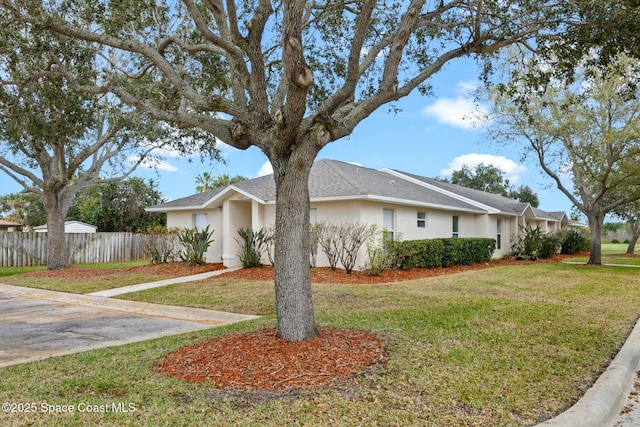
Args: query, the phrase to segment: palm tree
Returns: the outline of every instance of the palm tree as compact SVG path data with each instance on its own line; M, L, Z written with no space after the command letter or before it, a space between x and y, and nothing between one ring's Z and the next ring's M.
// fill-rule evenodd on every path
M213 186L214 180L213 176L208 172L204 172L201 174L196 176L196 192L200 193L208 191L214 188Z

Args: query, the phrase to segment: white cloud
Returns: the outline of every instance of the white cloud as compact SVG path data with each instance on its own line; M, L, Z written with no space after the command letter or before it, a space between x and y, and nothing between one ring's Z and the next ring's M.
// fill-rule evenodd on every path
M517 183L520 178L520 174L526 171L526 167L515 162L503 156L486 154L470 153L456 157L449 163L448 168L441 171L440 174L444 176L451 176L454 171L461 169L464 164L472 168L480 164L491 165L501 170L505 173L505 178L507 179L513 184Z
M457 83L456 90L459 94L456 98L440 98L422 110L422 114L435 118L441 123L467 130L479 129L486 126L490 123L490 117L488 107L477 102L471 94L479 87L479 82L474 80L472 81L462 81Z
M152 158L146 157L138 167L140 168L153 169L170 172L175 172L179 169L172 165L168 162L164 160L161 160L157 158ZM139 160L139 156L129 156L128 160L133 164Z
M273 174L273 168L270 162L266 161L261 167L257 173L257 177L267 176L265 175Z
M357 162L346 162L349 164L361 167L364 166L361 163Z

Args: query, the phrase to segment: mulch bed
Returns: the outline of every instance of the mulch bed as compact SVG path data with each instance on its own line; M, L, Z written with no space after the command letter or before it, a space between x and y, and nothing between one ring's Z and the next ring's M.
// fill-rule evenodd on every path
M329 328L319 328L320 337L311 340L291 342L278 338L274 329L267 329L245 334L233 334L212 339L182 348L164 358L156 368L160 372L189 381L209 381L222 388L234 388L246 391L276 391L325 387L337 383L345 383L364 368L387 362L387 353L382 340L371 333Z
M553 258L534 261L527 261L504 259L497 259L475 264L455 266L444 268L425 269L417 268L409 270L385 270L378 276L367 276L363 271L354 271L350 274L346 274L345 270L341 269L332 270L328 267L317 267L311 269L311 283L352 284L377 284L411 280L457 273L461 272L502 266L549 262L561 262L563 258L569 257L584 256L577 253L576 255L557 255ZM274 269L269 265L248 269L242 269L221 274L217 277L248 280L265 281L274 281Z

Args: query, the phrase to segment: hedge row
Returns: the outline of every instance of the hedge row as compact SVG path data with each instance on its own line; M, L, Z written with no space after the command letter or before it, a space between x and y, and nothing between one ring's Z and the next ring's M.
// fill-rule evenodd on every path
M388 245L393 261L393 267L406 270L416 267L421 268L430 268L447 267L455 265L470 265L477 262L483 262L490 259L496 247L496 240L489 238L439 238L435 239L392 242Z

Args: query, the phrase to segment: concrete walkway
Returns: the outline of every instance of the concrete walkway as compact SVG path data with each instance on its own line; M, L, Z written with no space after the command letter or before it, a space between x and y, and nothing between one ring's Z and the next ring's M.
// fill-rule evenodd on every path
M0 284L0 367L38 360L50 357L76 353L194 331L257 318L258 316L237 314L208 310L121 300L97 296L83 295Z
M240 268L230 268L181 277L173 278L152 282L144 283L128 286L110 289L87 294L86 295L92 296L111 297L133 292L179 283L183 283L193 281L202 280L225 273L237 270Z

